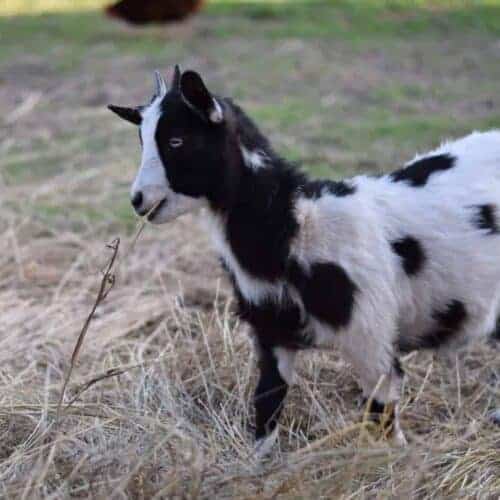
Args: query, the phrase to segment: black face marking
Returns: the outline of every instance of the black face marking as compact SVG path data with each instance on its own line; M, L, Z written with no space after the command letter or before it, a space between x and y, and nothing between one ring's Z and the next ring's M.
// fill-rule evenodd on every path
M334 328L346 327L350 321L354 305L354 300L357 287L342 267L334 263L320 263L312 264L308 273L294 260L289 264L288 275L289 279L298 290L308 313L327 323Z
M224 215L226 237L233 253L245 270L256 277L272 281L283 275L290 242L298 228L293 211L294 196L299 186L305 183L305 176L275 154L267 140L240 108L227 99L216 98L224 111L224 122L215 125L192 110L178 91L171 90L164 98L161 104L162 113L157 126L155 137L159 152L171 188L175 192L194 197L203 197L207 199L212 209ZM252 170L244 164L241 148L242 143L250 151L261 150L267 159L266 168ZM182 147L171 147L170 141L173 137L182 139Z
M455 160L455 158L448 154L441 154L437 155L426 157L416 161L405 167L390 174L391 179L395 182L405 182L414 187L423 187L428 181L430 176L434 173L447 170L453 167Z
M496 205L492 204L483 204L485 205L480 205L472 206L475 212L472 221L473 225L479 229L487 230L489 234L499 234L499 227L497 221L497 209Z
M225 182L224 162L224 153L226 149L226 137L223 128L210 123L202 119L186 105L178 92L170 91L163 99L161 105L161 115L158 121L155 137L160 157L164 166L170 186L175 192L194 197L206 197L210 199L216 196ZM171 147L171 138L180 138L183 143L183 147Z
M254 277L273 282L284 275L291 240L298 229L293 208L298 189L307 183L305 176L275 153L267 139L244 112L229 99L212 96L198 75L187 71L180 79L180 85L173 85L161 101L160 113L155 132L155 140L170 188L176 193L207 200L212 210L224 217L224 228L229 246L242 267ZM266 168L250 169L244 162L241 146L251 152L259 150L266 158ZM213 98L223 110L223 121L217 124L211 121ZM182 147L172 147L171 138L179 138L182 142Z
M401 259L403 268L408 276L412 276L416 274L421 270L426 258L423 248L418 240L411 236L407 236L390 243L393 250Z
M419 349L435 349L444 345L460 332L461 328L467 319L467 313L466 308L463 302L458 300L454 300L447 304L445 308L437 310L432 315L435 325L431 330L419 338L411 340L400 338L398 344L399 350L404 353Z
M255 435L256 439L262 438L273 431L277 425L278 420L283 406L283 402L289 386L279 373L277 360L271 349L266 348L262 348L259 359L260 377L255 393L256 425L256 430Z
M316 180L307 183L301 187L301 192L306 198L317 199L328 194L340 197L351 195L356 192L356 187L347 181Z

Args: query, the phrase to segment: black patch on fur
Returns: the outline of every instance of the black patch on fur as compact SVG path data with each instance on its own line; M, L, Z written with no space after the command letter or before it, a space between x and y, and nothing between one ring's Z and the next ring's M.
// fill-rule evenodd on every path
M306 198L317 199L325 195L329 194L341 197L351 195L355 193L356 187L346 181L316 180L305 183L307 184L301 187L301 191Z
M293 211L295 198L298 188L307 182L305 175L276 154L266 138L244 112L230 100L226 99L222 101L227 117L227 141L224 161L226 168L223 177L227 180L209 200L213 209L225 215L225 227L227 239L232 251L243 269L255 277L269 281L274 281L283 277L289 252L290 242L298 230L298 225ZM250 151L260 151L266 158L266 167L256 170L248 168L244 163L240 148L240 143Z
M288 276L292 284L298 289L307 312L335 328L345 327L349 324L354 306L354 297L357 290L356 286L342 267L332 262L328 263L320 263L312 264L308 273L301 267L297 261L293 260L289 263Z
M278 369L278 362L271 349L263 347L260 351L259 362L260 376L258 384L256 388L254 399L256 412L256 424L255 435L256 439L262 438L272 432L276 426L283 407L283 402L287 392L288 386L286 382L281 376Z
M491 334L491 337L493 340L500 341L500 318L497 318L495 328Z
M384 412L385 405L377 400L373 398L371 401L370 406L367 410L371 415L378 415ZM363 398L363 406L365 406L369 403L367 398Z
M271 152L271 160L276 159L276 154L272 149L272 147L266 136L261 132L253 121L238 105L234 103L232 99L226 98L222 101L226 108L231 114L230 119L234 127L240 143L249 151L262 151L267 155Z
M408 276L412 276L418 273L421 269L426 258L422 246L418 240L411 236L407 236L395 241L390 244L394 252L401 257L404 270Z
M241 293L233 281L238 304L238 314L241 319L249 323L253 328L253 334L257 337L259 344L266 348L270 348L276 346L282 346L290 348L304 348L309 347L309 343L304 334L305 321L302 316L300 307L290 299L284 298L279 304L275 301L271 299L261 301L258 305L245 300Z
M399 182L403 181L407 182L414 187L422 187L427 183L430 176L434 173L447 170L453 167L455 160L455 158L448 154L441 154L437 155L426 157L416 161L407 166L392 173L390 176L394 182Z
M395 407L394 403L388 405L387 410L385 405L374 398L370 401L370 405L367 409L368 415L371 420L379 424L383 424L383 428L387 431L391 428L395 418ZM368 405L368 401L365 397L363 401L363 406Z
M224 111L224 123L214 124L202 119L188 107L178 92L170 91L162 101L162 114L158 122L155 138L168 181L173 191L189 196L207 198L212 209L224 218L226 237L234 255L242 267L254 277L273 282L284 274L290 241L296 233L298 226L293 210L293 204L298 188L307 182L304 175L276 154L266 138L244 112L229 99L216 98ZM241 144L250 151L261 151L266 158L266 168L253 170L245 165L241 150ZM183 147L171 148L168 141L172 137L182 137L184 141Z
M297 179L294 171L290 170L283 164L275 163L273 168L259 169L258 173L245 172L242 177L237 196L238 200L227 213L226 224L226 235L232 251L242 267L253 276L269 281L274 281L284 276L289 250L290 242L298 230L298 224L293 213L293 199L297 184Z
M467 318L467 313L466 308L463 302L458 300L453 300L443 309L435 311L432 316L435 322L435 326L425 335L417 339L399 339L399 350L404 353L420 349L436 349L444 345L460 331Z
M171 88L161 102L161 113L155 133L155 139L170 187L174 192L195 198L202 197L207 199L213 212L220 216L227 242L239 264L252 277L271 283L286 279L291 243L299 228L294 211L295 200L304 188L314 197L320 187L339 196L351 195L354 188L346 183L309 183L306 176L276 154L265 136L242 110L230 100L214 96L223 109L224 122L215 124L203 118L188 105L177 88ZM304 280L299 269L296 278L300 281L307 306L320 318L335 326L344 326L349 322L352 310L355 287L343 269L333 264L316 264ZM282 345L291 346L307 344L304 333L304 312L291 299L283 300L278 304L271 300L256 305L246 301L234 284L241 317L252 325L262 346ZM266 168L252 169L245 165L241 145L250 151L260 151L266 158ZM183 137L183 147L172 148L169 141L173 137Z
M499 234L499 227L497 223L497 209L496 205L492 204L485 204L483 205L477 205L473 207L475 209L475 213L472 221L475 226L479 229L487 230L489 234Z
M393 365L394 371L400 378L403 378L405 373L401 365L401 363L398 357L394 357L393 361Z

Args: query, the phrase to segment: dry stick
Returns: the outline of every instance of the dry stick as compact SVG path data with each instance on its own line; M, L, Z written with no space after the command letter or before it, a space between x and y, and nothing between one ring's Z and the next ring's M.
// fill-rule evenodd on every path
M114 251L113 252L102 277L101 284L94 304L85 322L79 335L74 349L72 355L69 369L66 375L58 404L56 414L56 421L59 421L60 412L66 389L72 373L73 369L84 339L96 310L99 305L107 296L110 291L113 287L115 282L115 275L111 272L117 256L120 243L120 239L116 238L112 243L106 246Z
M80 387L76 393L67 404L65 407L65 410L69 409L73 404L81 395L81 394L100 381L109 378L121 375L129 371L134 369L143 367L149 364L156 364L164 358L164 355L161 355L151 360L147 360L141 363L111 368L100 374L92 378L80 386Z
M94 315L97 308L105 299L113 287L116 281L115 274L111 272L117 258L120 244L120 238L118 237L111 243L106 246L114 251L104 271L99 291L94 304L86 320L78 337L77 342L73 351L68 372L66 375L57 408L56 415L56 422L59 422L60 413L66 390L77 358L87 332ZM66 406L66 409L70 407L83 392L99 381L110 377L119 375L134 367L113 368L101 375L93 378L83 385L82 387ZM124 257L127 257L133 250L146 224L145 220L143 219ZM152 207L146 216L153 212L160 205L161 201Z

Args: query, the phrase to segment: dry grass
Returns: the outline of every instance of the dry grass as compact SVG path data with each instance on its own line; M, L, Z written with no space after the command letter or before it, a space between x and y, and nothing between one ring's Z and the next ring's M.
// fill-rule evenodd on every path
M499 400L500 365L497 350L479 345L462 356L458 365L437 363L428 356L409 356L404 364L408 374L401 419L412 443L404 450L390 449L370 426L361 422L362 412L355 403L359 395L349 367L334 353L318 353L300 360L298 385L292 389L282 423L280 449L267 463L255 463L252 453L249 410L254 379L254 361L246 334L233 315L227 284L220 280L205 240L196 234L186 243L184 235L194 221L187 219L168 229L166 239L147 230L134 252L118 263L116 286L97 311L71 379L67 401L86 384L119 368L117 377L101 377L55 420L58 397L75 339L93 303L100 278L99 269L108 257L100 241L85 242L70 234L38 240L36 244L22 237L26 226L12 223L0 239L2 262L1 404L0 409L0 495L9 498L61 498L72 496L105 498L242 498L423 497L439 496L487 498L500 494L500 431L489 424L485 415ZM167 258L171 263L183 261L187 271L161 264Z
M133 250L128 253L136 225L126 196L138 154L133 131L106 112L105 103L140 103L147 93L144 75L177 62L200 69L219 90L238 97L271 133L281 151L305 159L312 171L337 176L362 170L383 170L445 136L498 123L498 33L469 31L464 17L435 21L431 31L408 41L395 24L381 39L358 40L354 31L344 40L329 40L329 20L323 27L324 39L315 39L302 19L259 7L250 18L227 11L211 10L185 32L154 28L139 32L110 24L94 15L0 21L7 51L0 55L0 198L0 498L497 498L500 494L500 429L489 424L486 414L500 404L500 359L498 346L475 345L456 360L434 360L427 354L407 356L402 421L411 445L402 450L389 448L376 429L363 422L357 385L349 367L335 352L310 354L300 359L298 383L291 391L282 421L279 450L265 462L257 464L251 451L252 393L255 382L255 362L245 328L234 316L230 290L205 237L192 216L160 229L147 226ZM117 283L95 313L72 373L64 403L73 401L56 422L57 404L74 345L95 300L109 253L105 245L120 236L120 253L114 268ZM353 20L367 27L372 21L368 14ZM338 23L347 33L351 10ZM59 29L64 31L65 44L58 37Z

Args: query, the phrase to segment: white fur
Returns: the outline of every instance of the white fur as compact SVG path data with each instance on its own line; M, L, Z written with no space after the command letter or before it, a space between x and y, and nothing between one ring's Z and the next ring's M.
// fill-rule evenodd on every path
M414 187L404 182L395 182L388 176L377 178L361 176L352 179L357 191L348 196L325 195L318 199L300 197L296 200L295 211L300 228L291 248L292 255L305 268L316 262L334 262L344 269L360 290L356 295L352 318L348 327L334 331L326 324L311 315L308 325L317 347L337 345L352 364L365 395L373 394L382 402L399 400L399 378L393 372L394 344L399 334L413 339L423 335L433 326L433 311L456 299L464 302L467 312L467 319L455 341L455 346L469 339L485 336L493 330L500 304L500 235L488 235L486 230L476 228L472 222L474 216L473 205L494 204L500 207L500 130L484 133L475 133L456 141L446 143L430 154L449 153L456 158L454 168L432 174L424 187ZM234 274L238 285L246 299L256 304L273 294L278 305L283 295L284 283L268 283L250 277L242 270L225 241L221 224L214 233L217 248ZM410 277L405 273L399 256L395 254L389 243L410 234L422 244L427 258L420 273ZM247 164L261 165L258 161L242 148ZM290 377L290 364L279 354L286 377ZM404 439L396 418L395 439L402 443Z
M351 179L356 188L355 194L345 196L325 195L315 200L299 196L295 202L295 214L300 228L291 246L291 255L307 270L313 263L334 262L343 268L358 288L351 320L347 327L335 330L319 319L309 315L306 330L316 347L337 346L351 363L359 378L365 396L372 396L385 403L394 401L396 408L393 438L400 444L406 443L397 418L400 378L393 368L394 345L399 335L415 340L427 333L434 323L433 312L454 300L460 300L466 305L467 319L456 339L455 346L469 339L483 337L492 331L500 309L500 235L491 235L473 225L474 205L493 204L500 207L500 130L483 133L476 132L459 140L445 143L430 154L449 153L456 159L452 169L433 173L424 186L414 187L405 182L394 182L389 175L378 178L362 176ZM253 277L242 268L228 244L221 217L209 212L209 228L217 250L233 274L242 296L255 305L272 298L278 307L288 295L304 309L299 294L284 281L268 282ZM409 235L422 244L426 257L423 267L416 276L407 276L398 257L389 243ZM287 382L293 380L293 356L283 348L274 350L280 374ZM246 166L256 169L264 167L266 159L241 147ZM154 145L148 144L141 169L153 168L155 162ZM259 447L267 448L272 439L268 438ZM156 116L152 110L151 129ZM333 283L331 293L336 294Z
M294 380L294 364L296 356L296 351L295 351L281 347L276 347L273 351L277 359L278 363L278 369L280 374L282 378L288 385L292 385Z
M211 121L214 123L220 123L222 122L224 118L222 109L220 105L215 98L211 98L213 99L214 107L215 108L211 111L209 116Z
M489 415L490 420L495 424L498 425L500 425L500 409L496 409L492 411L491 411Z
M267 160L266 154L259 150L251 151L242 145L240 147L245 165L251 169L257 170L266 166Z
M283 291L283 282L278 282L274 283L255 278L243 269L234 255L227 240L224 225L224 221L221 216L214 214L210 211L207 211L205 220L208 230L212 237L212 241L218 254L233 273L243 296L250 302L254 304L258 304L267 298L273 298L278 301L282 301Z
M276 428L268 435L258 439L255 443L254 451L256 460L259 461L265 458L271 451L278 438L279 429L277 425Z
M154 74L155 74L156 92L156 97L163 97L167 92L167 85L165 80L161 74L157 69Z
M396 413L392 426L393 425L392 433L389 437L391 444L395 447L404 447L408 444L405 436L400 426L399 417Z
M402 182L394 182L387 176L380 179L362 176L352 180L358 189L354 195L342 197L324 196L317 200L298 199L296 209L300 230L291 252L305 267L314 262L334 262L342 266L361 291L357 295L352 320L348 328L334 332L316 319L314 326L318 343L323 344L330 340L344 351L360 375L364 389L373 388L382 374L389 373L392 360L392 345L398 334L417 338L432 327L432 311L454 299L462 300L466 305L468 318L458 341L486 335L493 330L500 303L500 236L486 235L486 231L474 227L472 205L488 203L500 205L500 132L474 133L458 141L446 143L430 154L449 153L457 159L452 169L432 174L424 187L414 187ZM423 244L427 259L421 272L413 277L406 276L399 258L387 243L410 234ZM393 399L394 391L387 389Z
M142 139L142 155L140 169L132 186L131 191L132 196L139 191L143 192L144 204L148 206L160 201L166 194L168 188L168 184L165 173L159 154L155 138L155 134L161 113L160 109L161 97L157 97L142 113L142 122L140 126L140 130Z

